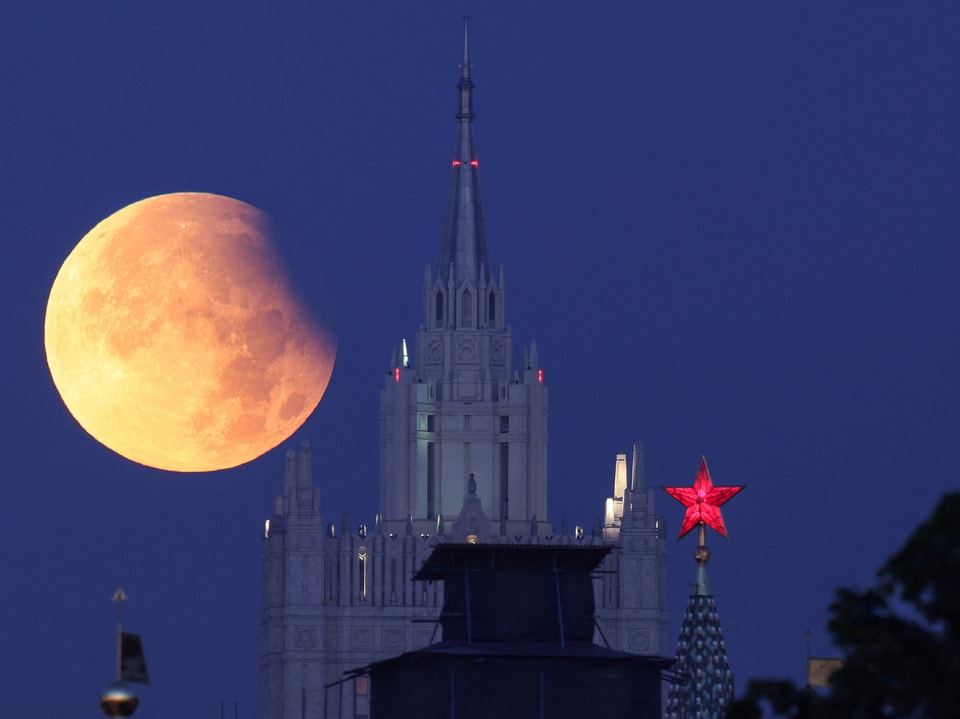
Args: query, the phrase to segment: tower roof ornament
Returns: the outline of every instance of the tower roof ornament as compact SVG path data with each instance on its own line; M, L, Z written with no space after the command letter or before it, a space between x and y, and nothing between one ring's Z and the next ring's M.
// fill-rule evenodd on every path
M702 457L693 487L676 487L664 488L666 492L683 504L686 509L678 540L698 526L701 526L701 536L703 536L703 525L709 525L722 536L728 538L720 507L744 488L744 486L714 487L704 456Z

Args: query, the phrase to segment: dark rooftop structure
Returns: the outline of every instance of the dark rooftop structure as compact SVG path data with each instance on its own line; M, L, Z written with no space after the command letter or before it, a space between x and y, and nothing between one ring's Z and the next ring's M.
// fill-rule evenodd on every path
M601 546L480 544L439 544L415 577L418 581L444 581L444 606L440 619L443 641L358 670L355 676L368 675L375 690L371 692L371 718L465 719L490 716L566 718L597 716L608 718L661 716L661 672L673 663L669 659L628 654L594 644L594 593L591 575L610 548Z

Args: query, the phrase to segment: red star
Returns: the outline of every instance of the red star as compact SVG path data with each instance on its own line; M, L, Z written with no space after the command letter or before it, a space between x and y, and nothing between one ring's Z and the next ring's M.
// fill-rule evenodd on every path
M665 488L665 491L684 505L686 510L678 539L683 537L702 522L711 527L727 539L727 533L720 509L722 505L744 488L743 486L727 487L715 487L710 476L705 457L702 457L693 487L679 487Z

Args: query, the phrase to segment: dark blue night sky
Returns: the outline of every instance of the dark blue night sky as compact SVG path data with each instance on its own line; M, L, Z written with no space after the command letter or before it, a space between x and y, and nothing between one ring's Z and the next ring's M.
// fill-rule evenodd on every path
M125 625L142 635L153 684L143 690L139 719L184 715L217 718L222 701L246 718L256 717L260 534L282 484L283 450L309 438L326 521L372 524L378 498L378 395L394 346L417 330L424 265L436 265L453 134L463 3L309 2L13 2L0 20L0 191L7 220L2 265L4 408L0 684L5 716L96 717L98 692L113 677L114 588L125 586ZM960 434L960 162L960 8L953 2L897 3L587 3L511 1L470 3L477 138L491 258L506 269L508 313L517 347L535 339L550 388L550 518L590 526L612 488L615 454L644 442L648 484L691 485L703 454L717 485L748 485L724 510L731 540L711 535L711 575L738 689L755 676L803 677L806 629L815 654L830 654L825 612L837 584L862 585L958 480L954 461ZM64 409L45 365L42 330L47 293L65 256L95 223L137 199L180 190L233 196L269 212L282 230L281 247L311 303L333 317L340 349L330 389L314 415L287 444L242 468L205 475L178 475L147 469L116 456L87 435ZM669 597L675 638L694 572L692 536L671 547ZM657 504L674 536L684 509L663 493Z

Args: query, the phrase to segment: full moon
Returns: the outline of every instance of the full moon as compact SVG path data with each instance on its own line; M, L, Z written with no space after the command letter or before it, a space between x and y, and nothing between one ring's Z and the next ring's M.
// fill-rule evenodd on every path
M335 336L302 304L280 260L269 218L255 207L228 197L198 193L178 193L149 198L125 207L96 225L76 246L61 267L50 291L45 320L45 350L52 379L69 412L90 435L107 447L134 462L164 470L196 472L226 469L251 461L290 437L316 408L330 380L336 352Z

